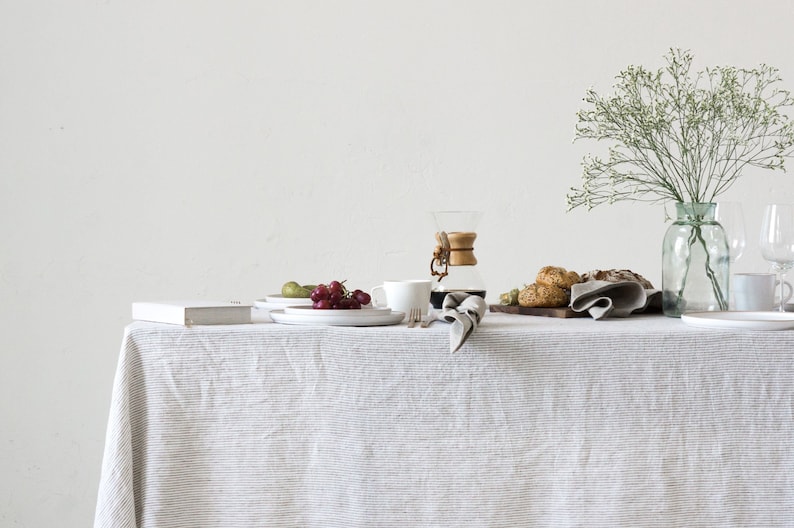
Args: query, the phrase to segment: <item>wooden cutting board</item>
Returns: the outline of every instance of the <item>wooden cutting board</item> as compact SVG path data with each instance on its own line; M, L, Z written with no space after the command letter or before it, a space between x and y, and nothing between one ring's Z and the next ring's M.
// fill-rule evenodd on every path
M500 312L514 314L528 315L561 318L567 318L586 317L590 315L587 311L581 312L576 312L568 307L550 308L523 307L519 306L509 306L493 304L489 306L491 312Z

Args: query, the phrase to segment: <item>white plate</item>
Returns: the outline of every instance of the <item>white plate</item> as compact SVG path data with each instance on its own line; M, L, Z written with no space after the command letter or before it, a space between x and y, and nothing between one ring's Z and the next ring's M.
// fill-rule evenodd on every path
M404 320L405 313L395 311L377 311L366 316L354 315L353 312L360 312L364 310L312 310L316 312L326 312L321 317L304 310L296 313L285 313L284 309L270 311L270 318L276 323L300 325L352 326L379 326L399 324Z
M682 314L681 318L683 322L691 326L705 328L745 329L752 330L784 330L794 328L794 313L784 312L772 312L729 311L725 312L698 312Z
M328 317L334 317L342 313L346 314L350 317L370 317L388 315L392 310L386 307L375 308L370 306L362 307L359 309L337 310L329 309L315 309L311 306L299 305L301 306L287 306L283 308L285 314L310 316L319 318Z
M283 302L275 302L277 303L268 302L264 299L255 300L253 304L256 309L267 311L275 309L282 309L288 305ZM293 301L299 301L302 299L293 299Z
M313 301L309 298L287 298L280 294L273 294L265 297L265 299L260 302L268 303L286 305L311 305Z

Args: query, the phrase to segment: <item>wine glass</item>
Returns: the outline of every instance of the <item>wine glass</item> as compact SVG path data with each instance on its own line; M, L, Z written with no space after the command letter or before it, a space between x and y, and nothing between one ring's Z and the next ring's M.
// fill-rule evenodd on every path
M771 204L766 206L761 230L760 247L763 258L771 263L773 270L777 273L781 291L779 312L785 311L784 300L784 279L786 272L794 266L794 204Z
M719 202L716 207L715 218L723 227L729 246L729 259L732 266L743 254L746 246L745 229L741 203L737 202Z

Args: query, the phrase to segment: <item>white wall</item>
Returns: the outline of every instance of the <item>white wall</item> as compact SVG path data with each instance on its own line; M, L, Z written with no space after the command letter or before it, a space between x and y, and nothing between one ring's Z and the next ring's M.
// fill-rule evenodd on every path
M550 263L581 271L601 267L628 267L658 282L661 239L666 226L662 206L631 204L565 213L565 191L578 183L581 154L597 146L571 142L576 111L588 85L607 91L615 74L629 63L660 67L663 54L672 46L692 49L699 67L715 64L753 66L762 61L779 67L790 88L794 87L792 1L544 1L335 1L44 0L0 3L0 359L0 526L85 527L92 521L112 381L122 332L133 300L184 297L253 300L274 292L287 280L312 282L341 279L366 289L386 278L427 276L435 229L427 211L458 208L484 210L476 251L491 296L533 280L537 268ZM794 175L752 171L725 197L744 200L751 245L741 267L766 270L754 244L761 208L771 199L794 201Z

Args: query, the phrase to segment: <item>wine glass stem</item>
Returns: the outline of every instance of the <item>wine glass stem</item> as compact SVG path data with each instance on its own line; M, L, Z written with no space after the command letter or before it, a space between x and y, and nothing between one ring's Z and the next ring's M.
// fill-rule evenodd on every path
M784 282L787 274L785 270L779 270L777 274L778 278L779 286L780 290L779 305L779 312L785 312L785 303L786 299L784 297Z

